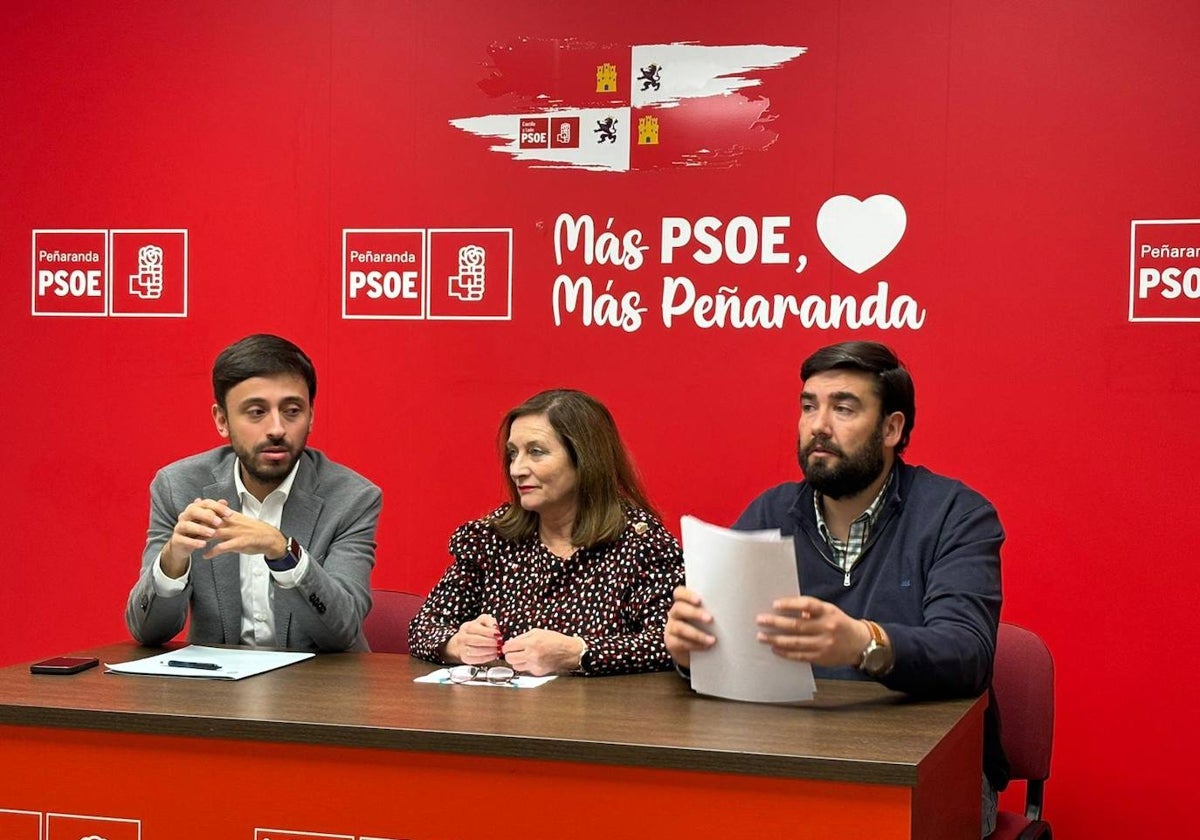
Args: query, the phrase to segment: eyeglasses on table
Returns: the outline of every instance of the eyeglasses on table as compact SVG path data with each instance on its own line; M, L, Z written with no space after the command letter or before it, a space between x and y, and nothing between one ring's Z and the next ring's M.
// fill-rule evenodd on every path
M449 668L449 677L451 682L458 684L480 681L495 685L508 685L515 684L519 675L511 666L505 665L482 666L476 665L459 665Z

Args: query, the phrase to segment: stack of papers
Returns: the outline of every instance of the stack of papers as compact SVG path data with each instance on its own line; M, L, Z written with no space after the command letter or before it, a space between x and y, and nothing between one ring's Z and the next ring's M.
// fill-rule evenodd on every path
M693 652L690 657L691 685L697 692L723 698L759 702L794 702L812 699L816 689L811 666L775 656L768 645L757 640L757 615L771 612L775 599L800 595L793 537L783 537L778 530L749 532L726 529L686 515L681 519L686 585L700 596L703 606L715 619L705 630L719 640L710 650Z
M272 651L247 648L223 648L189 645L189 646L154 656L124 663L105 663L108 673L227 680L238 680L287 666L314 656L311 652Z

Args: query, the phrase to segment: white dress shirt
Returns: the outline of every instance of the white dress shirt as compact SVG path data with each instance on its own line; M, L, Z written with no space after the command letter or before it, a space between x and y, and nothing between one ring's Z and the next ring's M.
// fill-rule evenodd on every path
M240 643L255 647L270 647L275 645L275 628L272 604L273 592L270 582L272 578L278 586L286 589L295 587L303 578L309 566L308 554L302 549L298 564L292 569L281 572L272 571L266 564L263 554L239 554L242 611ZM240 476L240 462L234 461L234 481L241 503L243 514L279 529L284 506L293 484L298 467L298 461L280 485L260 503L246 488ZM184 592L190 577L190 556L188 568L180 578L172 579L161 570L161 554L152 571L156 593L161 597L171 597Z

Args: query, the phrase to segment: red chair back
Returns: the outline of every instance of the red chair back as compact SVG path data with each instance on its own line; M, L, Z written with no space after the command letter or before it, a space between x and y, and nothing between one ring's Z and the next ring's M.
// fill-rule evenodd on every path
M424 602L425 598L412 593L392 590L372 589L373 605L364 622L363 631L370 648L373 652L409 654L409 624Z
M1050 772L1054 714L1054 666L1049 650L1036 634L1019 626L1002 622L999 627L992 686L1001 721L1001 742L1010 763L1012 779L1026 782L1025 814L1001 810L997 815L996 828L987 840L1052 840L1052 827L1042 816L1045 784Z
M1054 723L1054 663L1048 648L1036 634L1018 625L1000 622L994 667L993 688L1001 719L1003 748L1011 764L1013 778L1043 781L1049 777Z

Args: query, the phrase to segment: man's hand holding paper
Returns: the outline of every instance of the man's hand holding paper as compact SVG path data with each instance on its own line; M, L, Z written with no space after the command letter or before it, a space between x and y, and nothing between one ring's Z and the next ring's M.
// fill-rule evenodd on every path
M759 627L758 640L769 645L776 655L796 661L825 667L858 666L862 652L871 639L870 631L864 622L850 617L834 604L807 595L777 599L772 605L774 612L759 615L756 620Z
M781 598L800 598L792 539L781 537L778 531L740 532L714 526L689 516L682 519L686 585L676 590L665 633L667 647L678 664L690 667L692 688L698 692L727 698L763 702L792 702L810 699L815 689L810 665L775 656L770 645L761 643L761 635L774 635L776 628L759 626L758 619ZM795 618L781 618L795 630Z

